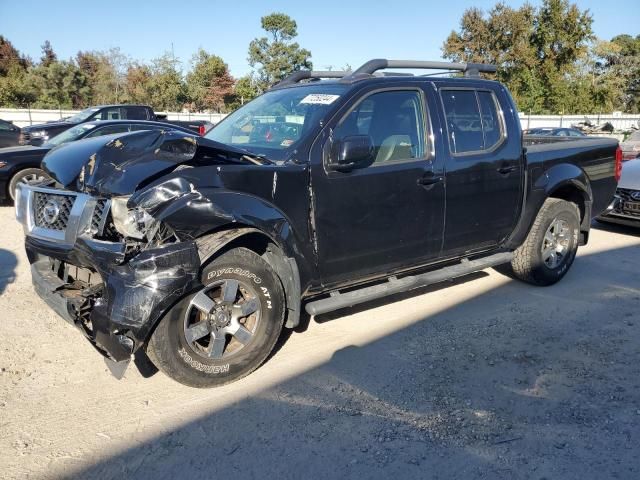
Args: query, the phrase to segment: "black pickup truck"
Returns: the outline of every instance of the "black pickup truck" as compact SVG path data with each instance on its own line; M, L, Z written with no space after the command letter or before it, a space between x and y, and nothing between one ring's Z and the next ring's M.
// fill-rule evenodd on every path
M353 72L297 72L225 119L203 138L176 132L143 132L77 141L50 151L41 165L53 179L48 185L19 185L16 203L17 219L23 224L35 291L62 317L79 328L104 357L115 375L121 375L133 355L144 351L158 368L181 383L199 387L218 386L249 374L267 358L283 327L296 328L303 308L313 316L493 267L534 285L550 285L561 279L572 265L578 246L588 242L591 219L610 205L620 172L621 155L616 141L602 138L555 139L546 137L523 138L516 108L507 89L499 83L481 79L479 74L496 70L486 65L380 59L368 62ZM435 69L465 73L460 77L412 76L381 71L387 68Z
M204 135L212 126L210 122L201 120L179 121L168 121L165 115L157 115L150 106L142 105L122 104L124 105L102 105L88 108L74 115L63 120L28 126L22 129L19 139L19 144L39 146L61 133L77 125L88 122L106 120L160 121L166 123L170 123L191 130L200 135Z

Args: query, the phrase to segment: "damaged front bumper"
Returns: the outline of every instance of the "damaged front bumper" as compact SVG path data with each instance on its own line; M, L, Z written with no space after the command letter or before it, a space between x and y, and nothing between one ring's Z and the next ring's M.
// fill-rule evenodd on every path
M25 245L31 268L34 287L39 296L64 319L79 328L100 353L116 362L128 362L133 354L145 341L155 324L170 307L186 294L200 286L199 271L201 262L195 241L174 242L163 246L132 251L124 241L110 241L99 239L101 218L96 218L97 208L104 217L104 202L84 194L53 189L21 185L18 191L16 203L16 217L23 225L26 236ZM61 220L54 215L63 212Z

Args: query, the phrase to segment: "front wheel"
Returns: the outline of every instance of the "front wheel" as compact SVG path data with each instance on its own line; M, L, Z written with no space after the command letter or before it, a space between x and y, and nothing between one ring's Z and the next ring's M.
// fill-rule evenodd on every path
M511 270L514 276L529 283L544 286L551 285L559 281L567 273L575 258L578 246L580 222L580 213L576 204L559 199L550 198L546 200L539 212L533 225L525 241L514 253L514 257L511 263Z
M50 178L48 174L44 170L37 168L28 168L21 170L14 174L9 183L8 192L12 200L15 200L15 191L18 184L36 184Z
M152 335L147 347L147 353L154 364L168 376L185 385L196 387L210 387L219 386L240 379L259 367L273 349L281 331L284 318L284 293L279 279L268 264L257 254L245 248L236 248L225 253L203 269L202 278L203 288L180 301L164 317Z

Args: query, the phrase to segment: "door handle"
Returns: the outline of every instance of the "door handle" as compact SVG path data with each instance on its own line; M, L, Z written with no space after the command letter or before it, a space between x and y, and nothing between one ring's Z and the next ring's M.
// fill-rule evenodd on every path
M517 169L517 166L513 165L511 166L504 166L497 169L498 173L499 173L502 175L507 175Z
M444 180L442 176L426 175L421 177L417 180L418 185L430 187Z

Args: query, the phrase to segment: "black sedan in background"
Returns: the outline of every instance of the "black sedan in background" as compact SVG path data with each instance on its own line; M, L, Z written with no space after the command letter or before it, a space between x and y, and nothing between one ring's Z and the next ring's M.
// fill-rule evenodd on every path
M583 132L574 128L566 128L544 127L539 127L537 128L531 128L523 131L525 135L557 136L564 137L583 137L588 136Z
M123 120L102 120L91 122L83 123L66 130L40 146L34 146L30 145L0 149L0 200L13 199L16 186L19 182L28 183L34 181L40 181L46 179L46 173L39 167L44 156L52 149L59 145L81 139L140 130L176 130L195 135L191 130L162 122Z
M12 123L8 121L2 120L0 118L0 148L18 145L21 129Z

